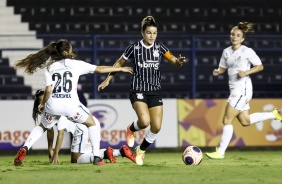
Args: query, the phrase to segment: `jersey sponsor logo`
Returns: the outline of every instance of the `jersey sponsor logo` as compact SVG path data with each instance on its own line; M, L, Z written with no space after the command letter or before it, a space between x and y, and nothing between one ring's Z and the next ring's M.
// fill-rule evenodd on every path
M71 94L61 94L53 93L52 96L52 98L71 98Z
M149 60L143 63L143 64L139 62L138 61L138 66L142 68L153 68L158 69L159 68L159 64L158 61Z

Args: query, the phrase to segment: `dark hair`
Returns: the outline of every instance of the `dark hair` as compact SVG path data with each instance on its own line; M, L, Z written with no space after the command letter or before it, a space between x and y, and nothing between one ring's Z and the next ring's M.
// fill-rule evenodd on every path
M63 39L59 40L60 41L50 43L50 44L36 53L28 55L27 57L23 59L18 61L14 64L14 68L23 68L27 74L32 74L37 71L35 70L38 68L44 68L57 61L68 58L73 59L77 56L73 53L68 52L71 47L71 45L67 40ZM50 62L47 61L51 58Z
M32 117L36 124L38 116L39 111L38 113L38 107L40 103L40 101L39 97L43 95L44 93L44 91L42 90L37 90L34 96L34 102L32 114Z
M247 22L240 22L232 29L237 28L241 30L242 30L243 34L243 37L245 37L245 34L248 33L254 33L254 28L252 27L256 24L248 22Z
M143 32L147 29L145 28L152 26L158 28L158 26L155 20L152 16L148 16L144 18L141 23L141 32Z

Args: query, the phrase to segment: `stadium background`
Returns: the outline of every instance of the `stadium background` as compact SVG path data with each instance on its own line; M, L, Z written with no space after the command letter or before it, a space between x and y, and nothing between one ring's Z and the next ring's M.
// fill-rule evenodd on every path
M254 87L254 99L251 104L251 112L269 111L275 107L280 107L281 101L281 72L282 58L281 54L282 38L281 32L282 26L281 19L282 13L281 0L228 0L201 0L197 1L187 0L139 1L131 0L85 0L81 1L71 0L27 0L23 1L11 0L0 0L0 116L0 150L17 150L34 126L31 118L32 96L36 90L44 88L43 74L41 70L31 76L24 74L21 70L15 71L12 67L14 62L40 49L52 41L64 38L69 40L78 53L78 58L87 62L99 65L112 65L121 54L127 45L141 39L140 30L140 22L145 16L150 15L154 16L159 26L158 40L166 45L176 55L180 53L188 58L187 64L180 69L175 69L165 61L161 67L163 75L162 81L165 104L164 126L153 147L184 147L191 144L204 147L214 146L218 144L222 130L221 119L224 108L225 100L228 96L227 76L223 75L217 78L212 77L212 69L217 67L222 50L229 45L229 31L239 21L256 22L256 33L247 37L245 44L255 50L262 60L265 67L265 71L252 76ZM103 92L97 93L97 86L107 75L93 75L82 76L79 82L89 101L89 106L100 107L92 110L93 115L105 108L110 108L104 111L114 114L103 114L100 121L104 123L102 134L102 146L110 145L114 147L124 143L123 131L128 123L134 119L135 115L127 99L130 74L118 74L114 79L112 84ZM266 121L250 127L244 128L235 123L235 131L231 145L236 147L247 146L276 146L281 145L281 123L276 121ZM45 135L33 148L38 149L46 149ZM111 142L107 130L111 135L119 133L115 142ZM66 138L64 144L64 148L68 148L70 139ZM120 104L125 104L120 112ZM16 137L21 137L19 143Z

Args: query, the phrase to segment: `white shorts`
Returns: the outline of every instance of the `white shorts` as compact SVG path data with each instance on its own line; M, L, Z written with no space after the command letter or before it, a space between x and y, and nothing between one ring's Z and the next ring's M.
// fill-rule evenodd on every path
M77 106L78 107L74 109L70 112L68 114L66 117L70 120L76 123L84 123L87 119L89 116L89 109L87 108L82 104L81 104ZM49 113L44 110L41 114L41 121L45 128L49 129L53 127L59 121L60 117L59 115L54 115Z
M249 110L250 108L249 101L251 100L251 96L246 96L238 94L233 93L229 96L228 100L227 100L230 105L236 109L240 111L242 111Z
M80 124L76 124L76 130L73 136L73 138L71 148L71 152L80 153L91 153L92 151L92 147L91 143L89 139L88 132L88 128L84 125Z

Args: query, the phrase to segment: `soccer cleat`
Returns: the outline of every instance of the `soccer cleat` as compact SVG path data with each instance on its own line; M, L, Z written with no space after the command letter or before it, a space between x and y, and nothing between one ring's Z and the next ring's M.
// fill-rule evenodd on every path
M113 148L109 147L106 149L106 154L108 159L109 159L111 163L116 163L116 160L114 156L113 155Z
M120 148L120 152L122 157L126 157L132 161L135 162L136 157L135 157L134 153L130 150L128 146L124 145Z
M21 147L14 159L14 165L17 166L23 165L22 164L23 160L24 161L27 151L26 147L22 147L22 149Z
M205 155L211 159L223 159L224 157L224 155L220 154L218 150L218 147L216 147L216 151L211 153L206 153Z
M133 147L134 143L135 136L134 131L133 133L130 129L130 125L129 127L128 125L126 135L126 140L127 144L129 147Z
M135 160L137 165L143 165L143 163L145 156L145 151L142 151L140 148L140 146L137 146L135 150L136 159Z
M93 164L96 165L106 165L106 164L100 157L96 156L94 156Z
M278 109L276 107L272 112L275 116L275 120L277 120L282 121L282 117L280 113L282 112Z

